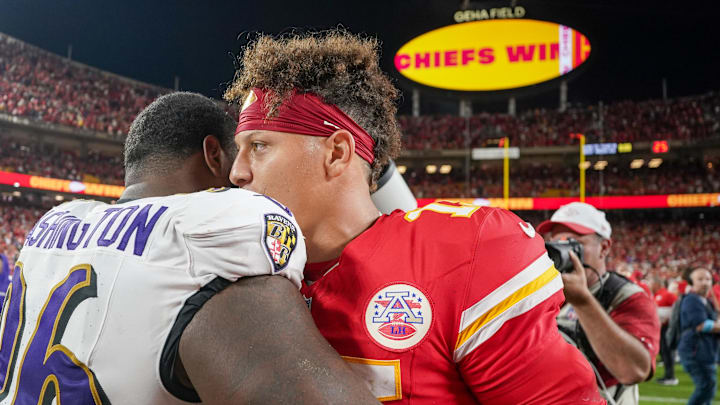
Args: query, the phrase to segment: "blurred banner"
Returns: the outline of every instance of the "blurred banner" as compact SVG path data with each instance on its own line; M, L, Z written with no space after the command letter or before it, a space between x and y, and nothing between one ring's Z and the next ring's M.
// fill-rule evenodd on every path
M659 195L625 196L586 197L586 201L599 209L636 209L659 208L711 207L720 206L720 193L708 193L704 194L681 194ZM118 198L124 190L124 186L91 183L43 177L10 172L0 171L0 184L18 187L113 198ZM510 198L506 201L502 198L451 198L433 199L425 198L417 199L417 206L421 207L436 201L450 201L485 206L499 207L514 210L554 210L565 204L580 200L575 197L538 197L536 198Z
M124 190L123 186L103 184L66 180L29 175L10 172L0 171L0 184L26 188L46 190L59 192L79 194L113 198L118 198Z
M586 202L600 209L631 209L664 208L709 207L720 206L720 193L708 193L704 194L681 194L659 195L623 196L586 197ZM511 210L554 210L565 204L580 200L576 197L549 197L547 198L509 198L507 202L502 198L468 198L418 199L418 206L421 207L436 201L449 201L484 206L507 208Z

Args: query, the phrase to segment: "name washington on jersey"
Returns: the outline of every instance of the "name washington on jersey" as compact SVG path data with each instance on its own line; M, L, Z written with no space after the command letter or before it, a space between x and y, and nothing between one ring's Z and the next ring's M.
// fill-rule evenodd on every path
M159 218L164 214L168 207L163 206L153 209L153 204L145 204L120 207L114 207L106 208L99 221L85 222L66 211L62 210L62 206L55 208L44 215L28 234L23 246L47 249L57 248L72 251L78 249L98 246L110 248L115 246L117 250L124 251L130 246L134 255L142 256L149 237ZM133 244L129 243L134 234Z

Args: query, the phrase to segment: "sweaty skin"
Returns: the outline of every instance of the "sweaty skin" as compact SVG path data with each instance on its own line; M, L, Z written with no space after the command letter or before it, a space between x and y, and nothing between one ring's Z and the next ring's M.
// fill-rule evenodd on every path
M180 339L180 360L176 372L180 380L196 390L205 405L290 403L305 404L378 404L363 381L358 378L319 333L297 288L286 278L274 276L244 277L208 300L193 318ZM233 155L223 151L216 137L208 135L203 142L203 150L178 163L176 169L162 175L151 172L128 172L126 176L127 187L121 198L141 198L194 192L214 187L227 186Z

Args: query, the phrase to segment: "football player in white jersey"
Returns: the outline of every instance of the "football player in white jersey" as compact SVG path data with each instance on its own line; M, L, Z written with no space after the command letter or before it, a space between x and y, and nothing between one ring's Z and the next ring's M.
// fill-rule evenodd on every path
M68 202L47 212L27 235L3 309L0 333L0 404L178 404L200 402L207 404L271 403L376 403L372 395L317 331L298 290L306 258L303 237L292 213L283 205L255 192L226 188L234 153L234 122L211 100L193 93L175 93L157 99L136 118L127 137L125 152L127 189L116 205L84 200Z

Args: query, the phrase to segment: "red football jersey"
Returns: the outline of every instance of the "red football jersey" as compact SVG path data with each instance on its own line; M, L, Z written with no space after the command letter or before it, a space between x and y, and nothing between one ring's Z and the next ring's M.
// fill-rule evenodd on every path
M558 332L555 318L564 299L561 278L546 253L543 240L530 225L506 210L451 203L434 203L407 213L398 211L379 218L375 224L348 244L337 261L326 264L318 276L318 266L309 265L302 291L309 303L312 315L320 331L357 372L365 377L379 400L401 404L476 404L605 404L597 391L593 372L581 353L562 339Z

